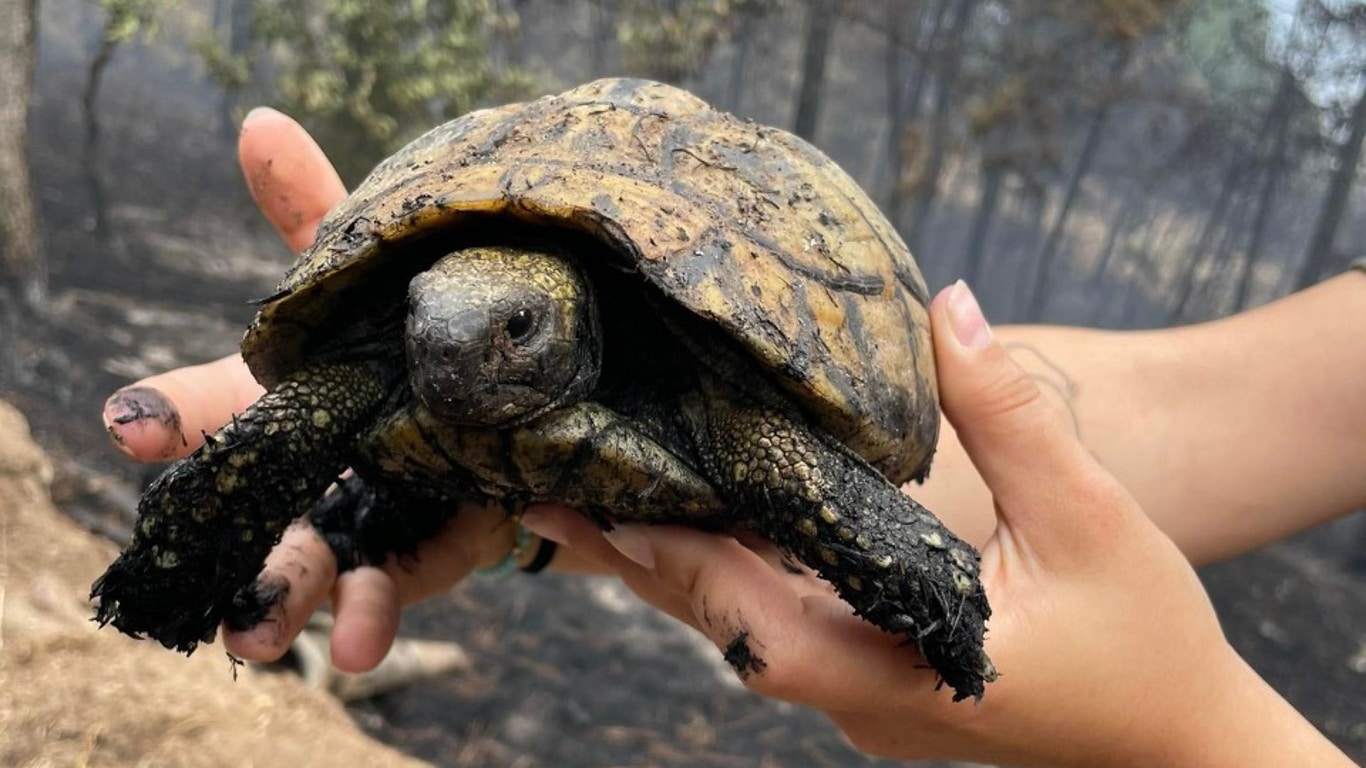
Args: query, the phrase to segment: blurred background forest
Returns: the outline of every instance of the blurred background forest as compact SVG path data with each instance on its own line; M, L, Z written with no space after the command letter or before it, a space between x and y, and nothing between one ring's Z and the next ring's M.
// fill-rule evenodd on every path
M604 74L629 74L677 83L740 115L792 129L827 150L872 193L903 233L936 285L961 275L978 287L995 319L1068 321L1121 326L1157 325L1215 316L1265 301L1344 266L1366 223L1351 206L1366 127L1366 7L1346 0L1106 0L1084 3L1029 0L604 0L571 3L530 0L437 0L371 4L362 0L87 0L20 0L5 13L40 13L41 62L67 66L61 106L38 97L34 125L53 109L78 110L79 127L60 151L83 164L81 226L119 237L119 209L148 202L130 190L129 150L151 143L165 151L189 140L203 153L203 167L183 170L198 181L218 166L245 107L268 102L304 120L352 181L415 133L471 108L555 91ZM37 250L34 191L21 173L5 173L5 274L29 287L66 267L61 248ZM6 100L4 167L14 168L23 146L24 98ZM225 206L225 196L195 183L196 194L177 194L181 214ZM10 70L32 68L34 36L14 23ZM135 120L158 106L178 116L177 138L165 119ZM141 169L161 177L182 170L170 163Z
M96 415L105 395L135 377L228 353L252 311L245 300L270 293L290 257L255 213L234 161L236 127L247 108L268 103L301 119L351 182L417 132L472 108L554 92L600 76L633 75L676 83L739 115L790 129L826 150L870 192L912 247L933 289L964 276L995 322L1055 322L1126 328L1156 327L1213 318L1266 302L1346 267L1366 233L1359 172L1366 129L1366 5L1350 0L436 0L0 0L0 395L21 406L58 462L57 500L73 515L115 538L123 534L141 476L106 448ZM1366 705L1358 694L1366 665L1366 526L1360 514L1241 563L1204 573L1236 644L1300 706L1359 758L1366 754ZM855 761L831 738L832 765Z

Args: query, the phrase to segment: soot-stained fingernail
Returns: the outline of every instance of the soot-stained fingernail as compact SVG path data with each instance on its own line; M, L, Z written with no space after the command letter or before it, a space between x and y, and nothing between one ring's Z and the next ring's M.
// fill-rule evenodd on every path
M112 424L120 425L151 420L179 430L179 414L162 392L154 388L142 386L134 386L122 389L114 393L106 403L105 410L106 416Z
M161 391L151 387L133 386L116 391L106 402L103 413L107 431L121 450L132 455L133 449L126 443L127 431L131 429L146 429L153 425L166 431L164 455L174 454L176 441L182 446L187 444L181 425L180 415L171 402Z
M278 574L262 573L256 581L241 590L234 596L231 606L224 614L223 624L231 632L244 632L252 630L269 619L272 613L278 610L280 619L284 619L283 608L292 586L287 578ZM277 621L276 631L283 632L283 621Z

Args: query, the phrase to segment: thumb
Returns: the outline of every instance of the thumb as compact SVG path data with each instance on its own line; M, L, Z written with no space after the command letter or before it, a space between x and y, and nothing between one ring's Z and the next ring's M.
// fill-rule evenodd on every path
M1044 398L1038 386L995 338L971 290L961 280L942 291L931 304L930 311L942 406L971 460L993 493L999 514L1010 529L1033 532L1036 546L1046 539L1065 547L1075 546L1094 535L1098 517L1117 506L1108 502L1112 494L1124 494L1123 490L1076 438L1072 422L1060 408Z

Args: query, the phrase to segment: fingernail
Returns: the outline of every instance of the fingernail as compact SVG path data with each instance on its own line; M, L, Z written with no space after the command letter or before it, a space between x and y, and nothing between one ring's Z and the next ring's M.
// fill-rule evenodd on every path
M135 457L136 453L126 442L134 430L145 432L150 428L160 428L166 432L159 440L164 446L158 453L162 455L172 455L175 451L175 441L186 444L178 412L165 395L155 388L136 386L118 390L106 401L103 412L104 423L111 438L119 449L130 457Z
M520 524L529 531L543 538L561 545L567 545L567 529L555 515L538 509L529 509L520 517Z
M960 279L950 289L947 306L955 336L965 348L980 348L990 343L993 337L992 332L971 289Z
M277 111L269 107L262 106L258 106L251 109L245 116L242 121L239 131L246 129L253 120L258 119Z
M645 535L635 528L629 526L623 527L619 526L604 534L604 538L619 552L628 559L648 570L654 570L655 562L651 545Z

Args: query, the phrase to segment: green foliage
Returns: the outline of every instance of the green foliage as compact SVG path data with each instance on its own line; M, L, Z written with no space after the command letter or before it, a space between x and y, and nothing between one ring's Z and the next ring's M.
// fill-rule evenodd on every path
M155 37L160 27L157 22L157 12L165 12L177 0L93 0L96 7L105 12L104 29L104 42L109 45L118 45L129 41L138 36Z
M491 54L495 40L516 33L518 19L493 0L404 0L380 4L365 0L254 0L250 20L251 44L244 55L233 56L217 45L201 46L201 54L211 75L226 86L261 91L256 94L304 122L336 162L345 179L353 181L414 134L490 101L521 98L533 90L530 75L515 68L496 69ZM267 83L254 82L259 73L269 73Z
M1191 5L1184 28L1183 49L1191 66L1207 86L1207 92L1216 106L1230 112L1239 112L1249 100L1262 101L1275 89L1276 76L1267 60L1267 43L1270 23L1266 7L1261 3L1249 3L1244 0L1207 0Z
M174 0L94 0L94 3L106 13L104 36L106 43L119 44L127 42L141 34L150 36L154 36L158 30L157 11L165 11Z
M227 49L208 38L203 38L192 43L191 48L198 55L210 78L230 91L236 92L250 85L254 75L250 57L243 55L234 56Z
M678 84L686 84L704 69L716 45L734 34L738 19L744 14L763 14L780 6L784 0L693 0L682 2L675 0L624 0L620 8L617 35L626 72Z

